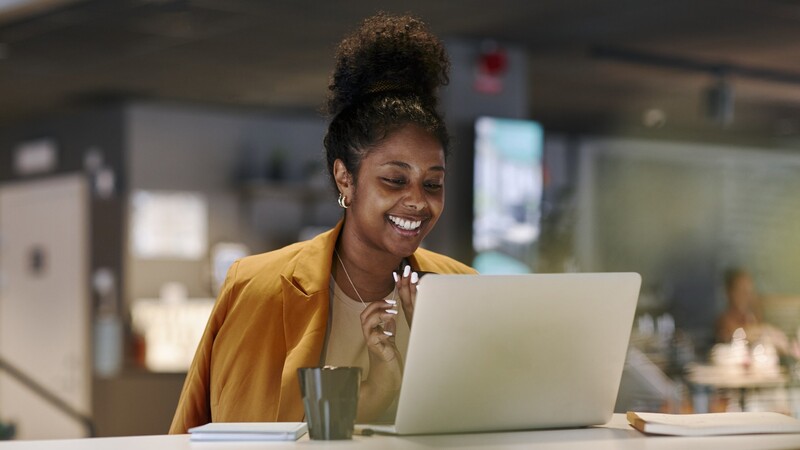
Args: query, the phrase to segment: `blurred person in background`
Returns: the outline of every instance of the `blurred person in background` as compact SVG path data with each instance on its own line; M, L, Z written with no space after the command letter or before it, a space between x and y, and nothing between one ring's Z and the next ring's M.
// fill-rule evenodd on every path
M730 268L724 272L724 284L728 305L726 310L717 321L716 330L716 340L721 343L731 342L737 329L742 329L750 342L760 342L773 345L778 351L784 354L789 351L789 342L785 334L775 327L763 321L761 307L753 278L747 270L740 268Z

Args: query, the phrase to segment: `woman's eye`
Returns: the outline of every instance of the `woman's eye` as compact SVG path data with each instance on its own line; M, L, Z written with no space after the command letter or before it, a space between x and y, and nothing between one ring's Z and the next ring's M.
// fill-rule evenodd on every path
M403 179L395 178L384 178L384 182L385 181L391 184L398 185L403 185L407 182Z
M442 184L438 183L425 183L425 188L429 190L435 191L440 189L442 188Z

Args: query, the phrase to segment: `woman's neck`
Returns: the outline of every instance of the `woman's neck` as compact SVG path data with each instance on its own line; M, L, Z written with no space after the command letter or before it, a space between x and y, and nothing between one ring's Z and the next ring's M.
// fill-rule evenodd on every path
M347 295L356 300L362 299L366 302L376 301L384 298L391 293L394 288L394 281L392 277L392 272L397 271L403 259L373 249L369 249L352 242L342 235L337 243L332 272L337 284Z

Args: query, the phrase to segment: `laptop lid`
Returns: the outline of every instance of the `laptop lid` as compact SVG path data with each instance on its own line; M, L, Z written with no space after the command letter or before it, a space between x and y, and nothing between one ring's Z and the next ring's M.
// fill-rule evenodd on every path
M624 362L641 281L637 273L587 273L581 274L485 275L427 275L419 282L412 328L394 430L398 434L446 433L588 426L606 423L612 416Z

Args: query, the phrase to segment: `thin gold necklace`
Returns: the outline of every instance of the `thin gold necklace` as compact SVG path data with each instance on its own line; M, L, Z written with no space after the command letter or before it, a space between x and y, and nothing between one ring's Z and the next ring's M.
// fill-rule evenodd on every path
M365 307L367 306L354 284L341 258L336 249L334 249L334 252L341 265L348 280L356 295L361 302ZM396 300L395 299L396 289L396 282L394 288L392 292L392 301Z

